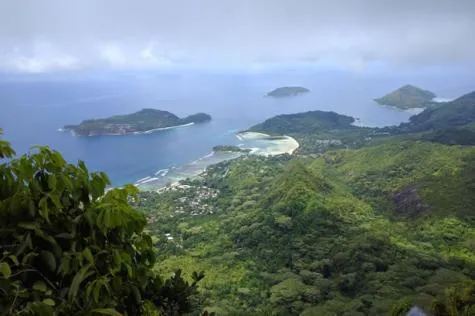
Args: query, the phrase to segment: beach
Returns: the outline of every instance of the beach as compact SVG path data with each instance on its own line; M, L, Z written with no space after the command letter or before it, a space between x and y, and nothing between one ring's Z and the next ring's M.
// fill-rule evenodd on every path
M198 159L186 164L179 166L175 166L165 169L161 169L148 176L138 180L135 184L140 190L149 191L158 191L167 186L172 186L187 178L193 178L205 172L208 166L247 155L272 156L284 154L293 154L300 144L293 138L289 136L271 136L267 134L254 132L241 132L234 135L239 142L238 146L244 149L250 149L250 153L240 152L212 152Z

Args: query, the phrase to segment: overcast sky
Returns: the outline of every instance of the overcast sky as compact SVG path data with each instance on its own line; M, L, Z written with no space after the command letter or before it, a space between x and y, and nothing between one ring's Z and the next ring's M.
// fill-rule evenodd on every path
M0 0L0 71L39 72L80 69L125 68L209 67L238 67L256 69L279 65L312 64L319 66L363 70L374 65L384 65L389 67L452 66L475 67L475 0L219 0Z

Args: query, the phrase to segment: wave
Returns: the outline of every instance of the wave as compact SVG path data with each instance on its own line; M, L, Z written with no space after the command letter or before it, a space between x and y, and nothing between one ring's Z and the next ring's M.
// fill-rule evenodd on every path
M159 180L159 178L153 177L147 177L150 178L146 180L141 182L140 184L144 184L149 182L153 182L154 181Z
M215 153L213 150L211 153L210 151L210 153L206 155L199 159L203 159L212 157Z
M169 171L169 169L162 169L158 170L156 173L155 171L155 176L166 176Z
M145 181L149 180L151 177L149 176L142 178L136 181L137 184L142 183Z

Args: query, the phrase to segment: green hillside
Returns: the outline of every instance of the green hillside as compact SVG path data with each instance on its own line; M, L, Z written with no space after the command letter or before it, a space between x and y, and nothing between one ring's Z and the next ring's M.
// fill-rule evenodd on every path
M202 294L209 308L221 314L240 314L325 315L387 315L394 307L407 302L429 309L436 300L444 300L445 288L467 286L475 277L475 226L475 197L472 193L475 188L475 148L464 149L425 142L393 141L357 150L329 152L317 159L281 157L271 158L247 158L221 164L211 169L206 177L190 182L191 188L165 193L157 197L154 203L142 202L153 222L150 226L153 231L170 233L176 239L162 242L169 248L160 256L164 261L159 268L163 273L183 266L190 274L193 269L205 271ZM218 194L205 202L213 207L213 213L191 216L192 208L180 208L184 213L176 213L179 200L185 196L193 200L207 190L213 190Z

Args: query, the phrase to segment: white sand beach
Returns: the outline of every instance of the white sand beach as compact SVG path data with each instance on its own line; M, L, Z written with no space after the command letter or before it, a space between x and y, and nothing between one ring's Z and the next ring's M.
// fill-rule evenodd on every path
M251 154L255 154L260 155L269 156L284 154L291 154L299 147L299 143L293 138L287 135L276 137L271 136L267 134L255 132L244 132L236 134L236 137L241 140L246 141L252 141L256 143L250 148L252 149ZM247 146L242 147L246 148Z

